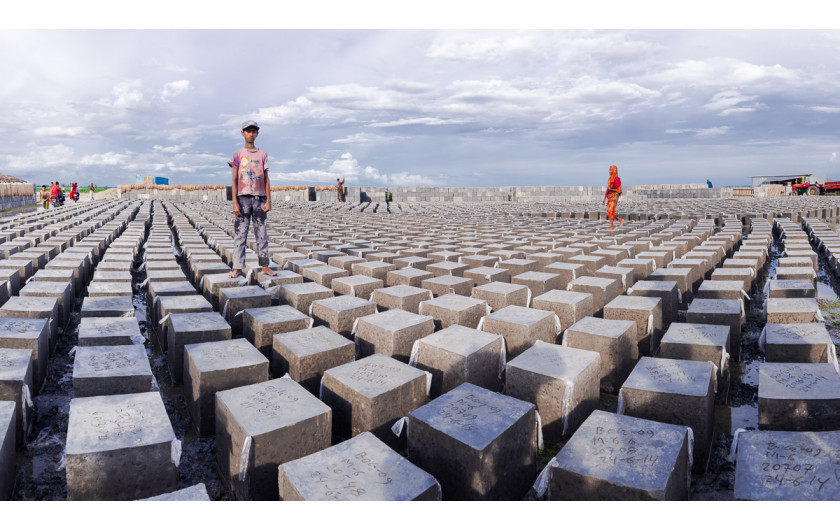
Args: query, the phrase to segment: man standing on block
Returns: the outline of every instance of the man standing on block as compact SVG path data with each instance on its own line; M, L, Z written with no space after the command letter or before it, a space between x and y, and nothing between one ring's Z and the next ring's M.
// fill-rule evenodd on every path
M345 177L343 177L339 180L337 177L335 186L337 194L337 202L343 202Z
M241 133L245 141L245 147L234 152L228 164L232 169L232 189L234 221L234 243L236 247L233 268L230 274L232 278L242 275L245 264L245 249L248 230L252 220L254 234L257 246L259 264L262 268L262 273L269 276L277 275L269 267L267 232L267 213L271 208L271 201L267 159L267 153L255 147L254 143L259 133L259 127L256 122L248 120L242 124Z

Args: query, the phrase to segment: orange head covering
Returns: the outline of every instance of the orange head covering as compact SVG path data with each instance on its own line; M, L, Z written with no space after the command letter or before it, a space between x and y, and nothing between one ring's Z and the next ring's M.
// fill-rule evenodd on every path
M609 174L611 178L615 176L617 176L617 166L613 165L612 164L609 168Z

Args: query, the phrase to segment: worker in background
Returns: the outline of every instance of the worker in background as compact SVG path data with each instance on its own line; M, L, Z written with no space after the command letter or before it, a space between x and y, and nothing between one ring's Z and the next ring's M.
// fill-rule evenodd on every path
M709 179L707 179L706 184L707 182L707 187L709 188L713 188L713 185Z

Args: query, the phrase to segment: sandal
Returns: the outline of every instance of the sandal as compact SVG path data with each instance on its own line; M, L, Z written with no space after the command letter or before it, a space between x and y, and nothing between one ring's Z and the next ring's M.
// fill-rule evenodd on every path
M229 278L236 278L242 276L244 276L243 275L241 271L242 270L234 269L229 273Z

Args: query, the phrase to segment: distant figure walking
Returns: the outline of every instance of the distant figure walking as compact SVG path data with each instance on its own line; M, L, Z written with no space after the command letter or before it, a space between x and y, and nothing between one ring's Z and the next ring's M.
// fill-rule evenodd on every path
M91 201L94 200L94 192L95 186L92 182L89 186L89 190L90 196Z
M609 168L609 175L606 192L602 204L606 202L607 206L606 211L610 219L610 225L609 230L614 230L614 221L616 218L615 212L618 199L622 191L620 178L618 177L617 166L611 165ZM618 218L620 224L619 226L623 225L624 219Z
M346 179L347 178L343 177L339 180L337 177L335 186L336 188L337 198L337 202L343 202L344 198L344 184Z
M707 183L707 187L709 188L713 188L713 184L712 183L708 178L706 182Z
M46 185L42 185L40 192L40 200L43 205L43 209L46 210L49 208L50 198L50 191L46 189Z

